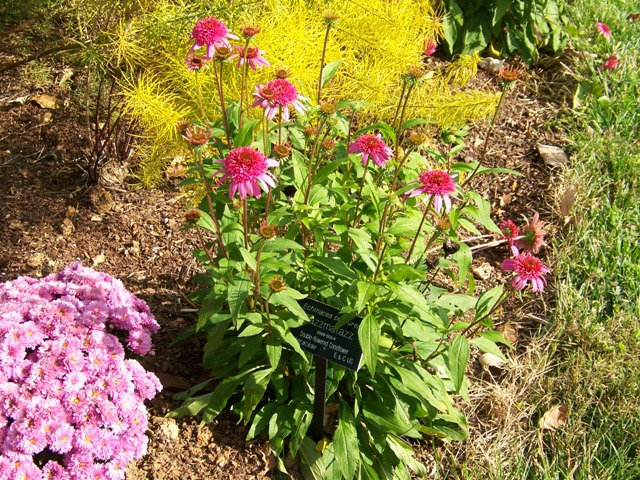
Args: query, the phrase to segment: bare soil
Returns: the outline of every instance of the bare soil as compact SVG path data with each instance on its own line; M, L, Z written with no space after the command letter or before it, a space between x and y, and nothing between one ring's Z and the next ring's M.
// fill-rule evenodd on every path
M145 358L145 366L159 375L165 388L150 404L149 454L128 469L127 479L231 479L272 478L273 461L267 441L245 441L247 429L228 411L209 425L199 425L198 419L170 420L162 416L179 405L172 395L198 382L207 374L199 368L201 353L193 342L187 340L171 347L170 342L196 319L193 307L185 301L185 280L195 267L190 254L196 243L189 233L181 230L185 197L173 182L157 190L143 190L121 165L108 165L102 185L90 187L83 165L89 147L82 108L74 97L74 89L58 85L66 66L53 62L47 64L51 78L45 82L35 82L22 68L10 70L0 77L3 87L0 97L0 279L1 283L23 275L38 277L59 270L74 260L117 277L134 293L147 301L162 328L154 338L156 356ZM492 203L494 219L530 217L537 211L544 221L556 222L558 216L553 207L554 174L537 153L536 143L564 146L560 131L552 126L559 107L553 98L542 98L540 72L531 71L528 79L509 92L507 102L493 131L484 164L517 169L524 177L501 176L481 177L476 185ZM541 326L530 318L548 319L553 289L551 284L544 297L528 297L524 308L519 301L505 306L498 324L509 323L517 335L514 340L519 350L526 349L528 336ZM479 286L502 280L500 264L507 252L504 246L478 253L473 265L490 273L491 281L478 277ZM486 134L487 123L472 127L465 141L469 146L461 156L477 156ZM416 446L418 457L436 469L434 459L440 454L430 439ZM500 89L494 75L481 71L472 86ZM483 430L482 408L473 407L474 417L470 418L472 438ZM44 108L34 99L44 94L58 99L55 108ZM469 367L471 375L483 375L476 362ZM523 310L535 313L524 318Z

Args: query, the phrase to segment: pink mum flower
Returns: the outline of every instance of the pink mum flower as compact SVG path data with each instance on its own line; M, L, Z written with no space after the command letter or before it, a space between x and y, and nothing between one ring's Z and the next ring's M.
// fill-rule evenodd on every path
M439 214L442 208L444 201L445 211L447 214L451 209L451 198L459 200L455 195L457 186L454 179L447 171L435 169L433 170L428 170L419 174L419 179L418 181L421 185L408 191L406 194L410 197L415 197L423 194L427 195L427 199L433 197L434 203L434 209Z
M293 106L299 113L304 113L305 109L301 101L307 99L299 95L295 86L289 80L278 78L269 82L265 86L256 84L256 90L253 94L254 98L253 107L260 107L264 109L268 119L272 120L281 108L282 110L282 120L289 121L289 105Z
M192 37L195 42L188 53L191 53L198 48L207 47L207 58L213 58L215 47L230 47L228 39L238 39L238 37L230 33L225 23L214 17L208 17L198 21L192 31Z
M544 276L552 270L547 267L536 257L528 253L520 253L516 246L511 246L512 252L515 258L503 260L502 269L517 272L512 284L515 289L520 290L524 289L526 285L530 282L532 287L532 292L542 292L546 283Z
M270 65L266 59L262 56L266 51L260 50L256 47L248 47L246 51L246 61L253 70L255 70L260 67L266 67ZM244 47L240 46L234 46L233 48L237 50L238 53L235 53L228 58L234 58L239 57L237 67L240 68L245 64L245 51Z
M231 200L236 192L239 192L241 198L245 199L247 195L259 198L261 197L260 185L266 193L271 188L275 188L275 178L271 173L266 170L270 167L275 167L279 165L277 161L266 157L259 151L249 147L240 147L232 149L224 159L218 160L224 166L222 172L224 173L218 183L222 183L225 179L230 178L231 182L229 193Z
M389 160L393 155L393 151L383 142L381 134L364 134L357 138L349 147L348 152L351 153L357 153L362 155L362 165L365 166L370 156L375 164L379 167L384 168L387 160Z
M547 232L543 228L544 222L539 220L539 215L537 212L531 221L526 224L522 229L520 238L516 239L514 243L516 247L525 251L537 253L542 246L547 244L544 241L544 237Z
M615 69L617 65L619 60L616 54L612 54L611 56L607 58L600 68L602 70L607 70L605 69L611 70Z
M432 56L435 52L437 48L438 44L432 39L428 39L427 42L424 53L425 56Z
M596 24L596 28L599 34L600 34L607 39L611 38L611 33L610 29L608 25L602 22L597 22Z

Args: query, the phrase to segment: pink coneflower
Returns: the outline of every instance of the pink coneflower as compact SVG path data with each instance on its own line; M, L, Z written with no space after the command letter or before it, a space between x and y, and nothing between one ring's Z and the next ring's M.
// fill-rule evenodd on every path
M607 70L605 69L611 70L615 69L617 65L619 60L616 54L612 54L611 56L607 58L600 68L602 70Z
M596 28L597 32L607 39L611 38L611 33L610 29L608 25L602 22L597 22L596 24Z
M246 50L246 61L253 70L255 70L260 67L266 67L270 65L266 59L262 56L266 51L260 50L256 47L248 47ZM230 59L239 57L237 67L240 68L245 64L245 48L241 46L234 46L233 48L237 50L238 53L234 53L229 57Z
M435 52L437 48L438 45L435 40L432 39L428 39L427 42L424 53L425 56L432 56Z
M526 252L532 252L537 253L542 246L545 245L544 238L546 232L543 228L544 222L539 220L539 216L537 212L531 221L526 224L522 229L520 238L515 240L514 244L518 249L522 249Z
M209 59L200 55L191 55L186 58L185 64L191 72L197 71L204 67Z
M502 269L517 272L512 284L515 289L520 290L524 289L527 283L531 283L533 292L543 291L546 284L545 276L551 270L543 264L540 259L528 253L520 253L516 247L512 245L511 249L515 258L503 260Z
M375 164L379 167L384 168L387 160L389 160L393 155L392 149L388 147L382 139L381 134L363 134L354 141L349 147L348 152L362 155L362 165L365 166L370 156Z
M224 173L218 183L222 183L225 179L230 178L231 182L229 193L231 200L237 191L244 200L248 195L260 198L261 194L260 186L266 192L271 188L275 188L275 178L271 173L266 170L270 167L275 167L279 165L277 161L266 157L259 151L249 147L239 147L230 151L224 159L218 160L223 166L222 173Z
M456 184L454 179L447 171L435 169L433 170L428 170L419 174L419 186L408 191L406 195L410 197L415 197L423 194L427 195L427 199L433 198L435 211L439 214L441 210L444 202L445 212L448 213L451 209L451 198L459 200L454 194L456 191Z
M499 227L505 239L509 240L510 244L513 244L514 240L521 235L519 228L515 224L512 220L502 220Z
M195 42L189 51L190 53L199 48L207 47L207 58L213 58L215 47L230 47L228 39L238 39L238 37L230 33L225 23L214 17L208 17L198 21L192 31L192 37Z
M304 113L305 108L301 101L307 99L299 95L297 89L289 80L278 78L269 82L265 86L256 84L256 90L253 94L254 98L253 107L260 107L264 109L268 119L272 120L281 108L282 112L282 120L289 121L289 105L293 106L299 113Z

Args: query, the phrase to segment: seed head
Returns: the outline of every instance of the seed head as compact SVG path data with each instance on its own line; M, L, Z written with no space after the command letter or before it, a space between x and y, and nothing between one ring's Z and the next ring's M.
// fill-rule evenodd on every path
M335 146L336 142L333 138L325 138L322 142L322 147L326 150L330 151L331 149L332 151Z
M291 147L285 144L276 144L274 147L274 151L276 155L280 158L284 158L289 156L291 151Z
M190 209L185 212L184 217L186 222L189 223L193 223L197 222L200 218L201 215L199 210L195 209Z

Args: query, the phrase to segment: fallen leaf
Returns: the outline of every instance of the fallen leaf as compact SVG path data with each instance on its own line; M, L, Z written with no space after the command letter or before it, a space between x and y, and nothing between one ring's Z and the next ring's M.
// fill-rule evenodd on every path
M565 191L560 200L559 208L562 216L565 217L569 216L572 208L575 203L575 190L572 188L570 188Z
M544 430L557 430L565 425L568 418L569 411L569 407L566 405L560 405L549 410L544 414L540 421L540 428Z
M635 22L639 20L640 18L640 13L632 13L628 15L627 20L633 22Z
M97 215L92 215L90 218L91 221L97 222L101 222L103 220L101 216Z
M558 147L554 146L541 144L537 144L538 150L545 163L549 166L554 167L565 166L568 162L568 158L564 150Z
M512 322L507 322L499 326L495 329L503 336L505 340L512 344L516 344L518 341L518 335L517 328Z
M36 102L41 108L50 109L57 109L60 103L59 99L50 95L42 94L32 98L32 100Z
M489 263L485 262L480 265L476 267L472 268L472 272L479 278L483 280L487 280L493 276L494 272L494 269Z
M24 226L20 221L14 220L10 222L8 226L10 230L21 230L25 227Z
M104 262L105 261L105 257L103 253L99 253L96 257L93 258L93 266L97 266L99 264Z
M504 366L506 362L496 355L491 353L484 353L479 357L479 361L483 368L486 369L493 367L500 369Z

